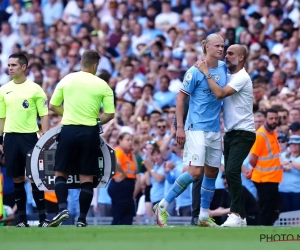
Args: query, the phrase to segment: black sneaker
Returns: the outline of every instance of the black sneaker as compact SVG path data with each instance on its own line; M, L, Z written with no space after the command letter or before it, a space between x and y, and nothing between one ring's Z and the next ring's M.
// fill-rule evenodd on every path
M77 227L87 227L87 223L85 222L78 221L77 223Z
M61 223L69 218L69 213L67 209L66 209L62 211L57 214L52 220L49 224L48 227L58 227Z
M45 220L40 222L38 226L39 227L48 227L48 226L50 222L50 220L46 219Z
M28 223L29 222L23 221L18 221L15 226L16 227L30 227Z
M198 226L198 217L192 217L191 221L191 225Z

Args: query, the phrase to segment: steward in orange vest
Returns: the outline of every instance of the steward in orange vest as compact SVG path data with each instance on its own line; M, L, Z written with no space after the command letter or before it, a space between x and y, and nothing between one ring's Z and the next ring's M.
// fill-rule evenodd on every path
M250 163L253 168L251 179L254 183L257 189L259 210L260 212L258 220L258 225L271 226L278 219L281 205L280 204L280 195L278 189L278 184L282 181L283 171L280 161L280 147L277 139L278 135L274 130L276 129L278 122L278 112L272 109L266 110L266 119L265 124L256 131L256 140L250 152Z

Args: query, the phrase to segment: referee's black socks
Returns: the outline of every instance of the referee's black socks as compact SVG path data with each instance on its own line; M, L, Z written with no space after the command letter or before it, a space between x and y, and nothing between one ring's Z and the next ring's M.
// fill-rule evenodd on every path
M37 187L35 183L31 183L32 187L32 191L33 197L37 207L39 215L39 218L40 222L43 222L46 218L45 202L44 195L44 191L40 191Z
M20 222L21 221L27 222L26 207L26 195L25 186L25 182L20 182L22 183L14 183L14 190L15 200L17 207L19 218Z
M79 197L80 211L80 215L78 219L78 221L86 223L86 216L90 207L93 197L93 183L91 182L86 182L81 184L81 191Z
M66 183L67 181L68 180L61 176L59 176L55 178L55 193L58 201L59 211L60 212L66 209L68 209L67 208L68 188Z

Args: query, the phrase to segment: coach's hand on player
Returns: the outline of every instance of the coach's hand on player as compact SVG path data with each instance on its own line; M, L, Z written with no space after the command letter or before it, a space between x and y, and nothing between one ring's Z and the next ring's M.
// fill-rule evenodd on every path
M200 59L202 60L198 60L195 64L195 67L199 69L204 75L208 75L209 74L208 65L207 67L207 63L204 59Z
M178 144L183 145L184 145L185 141L186 141L186 137L184 129L180 127L177 128L176 136L176 140Z

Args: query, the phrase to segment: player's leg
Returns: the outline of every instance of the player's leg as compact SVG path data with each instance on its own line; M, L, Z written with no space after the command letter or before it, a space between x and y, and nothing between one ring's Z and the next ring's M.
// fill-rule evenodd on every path
M186 131L187 139L185 144L183 164L189 165L188 171L185 172L178 177L173 185L167 194L164 199L163 199L157 204L153 207L153 211L156 216L157 223L159 226L163 226L167 225L167 217L169 216L166 211L170 203L177 197L182 193L183 193L188 186L189 185L201 176L202 170L201 166L205 165L204 164L205 156L205 146L200 144L203 142L204 135L202 131Z
M50 221L46 219L46 211L44 195L44 191L40 191L34 182L31 183L32 189L32 194L38 210L39 216L39 227L47 227ZM22 141L21 145L20 145L22 153L22 163L25 167L26 161L27 153L34 148L38 140L37 135L36 133L31 133L29 134L24 134L19 136Z
M242 131L233 131L227 134L226 142L224 146L226 147L226 151L228 151L228 158L225 166L226 176L229 191L231 198L231 202L230 211L231 213L226 221L222 226L233 227L238 227L246 225L245 214L245 209L241 176L241 169L242 165L250 150L255 140L255 134L250 132Z
M85 175L79 174L81 189L79 197L80 213L77 224L77 227L86 227L87 225L86 221L86 217L90 207L93 197L93 175Z
M217 226L213 219L209 217L209 208L214 196L216 179L219 172L219 169L221 165L222 150L221 139L221 133L207 132L205 134L205 141L207 146L206 150L205 159L204 171L204 175L201 188L201 204L199 218L199 226L206 226L213 227Z
M71 172L73 165L77 166L77 158L78 154L77 149L76 133L77 133L76 129L72 126L63 126L60 134L58 138L58 143L55 156L55 168L54 166L55 174L55 192L58 202L59 211L57 215L53 218L48 227L56 227L60 225L64 220L68 219L69 215L69 212L67 208L68 189L67 184L67 180L70 172Z
M79 147L80 152L79 165L79 174L81 186L81 189L79 197L80 213L78 220L77 227L86 227L87 225L86 220L86 216L90 207L93 197L93 176L97 174L97 170L99 169L98 163L99 149L100 141L98 131L96 126L94 127L83 127L77 132L78 136L78 140L80 140Z
M16 224L16 227L29 227L27 222L26 207L26 202L27 198L25 188L25 167L20 160L22 156L22 153L19 146L20 145L19 140L20 140L19 135L15 134L7 133L4 138L4 147L7 175L8 177L12 177L14 182L14 190L15 202L17 206L18 216L19 214L19 220Z

